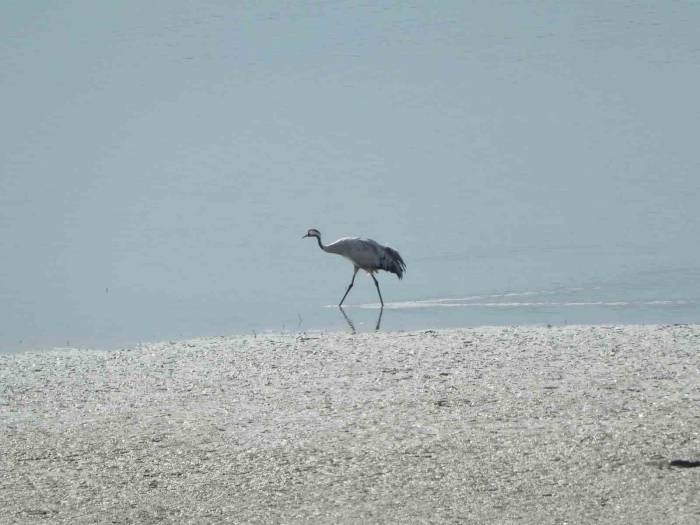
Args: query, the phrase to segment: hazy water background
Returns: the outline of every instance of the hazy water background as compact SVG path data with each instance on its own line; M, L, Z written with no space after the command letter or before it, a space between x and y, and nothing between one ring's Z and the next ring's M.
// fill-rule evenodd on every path
M365 235L400 249L409 267L404 282L382 273L380 280L386 301L383 329L531 323L699 322L700 190L700 5L696 2L521 2L492 0L471 2L206 2L4 2L0 7L0 345L3 350L69 345L106 347L138 341L271 330L348 329L335 308L351 276L351 265L300 238L310 226L321 229L327 242L344 235ZM372 329L378 310L356 307L377 301L371 279L361 278L351 293L347 312L359 329Z

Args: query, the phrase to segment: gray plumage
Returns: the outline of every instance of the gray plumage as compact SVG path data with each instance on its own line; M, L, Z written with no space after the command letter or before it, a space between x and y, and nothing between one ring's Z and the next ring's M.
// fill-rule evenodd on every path
M402 279L406 266L400 254L392 248L380 244L373 240L355 237L342 238L326 246L321 242L321 233L316 229L310 229L304 237L315 237L321 249L327 252L340 255L348 259L355 266L352 280L339 304L340 307L353 285L356 274L361 269L367 272L372 278L377 289L382 307L384 305L378 282L374 275L379 269L396 274L398 278Z

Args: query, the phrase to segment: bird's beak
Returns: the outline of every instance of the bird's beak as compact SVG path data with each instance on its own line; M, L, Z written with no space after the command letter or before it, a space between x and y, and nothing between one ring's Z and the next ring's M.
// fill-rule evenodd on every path
M302 239L305 238L309 237L308 232L306 235L302 236Z

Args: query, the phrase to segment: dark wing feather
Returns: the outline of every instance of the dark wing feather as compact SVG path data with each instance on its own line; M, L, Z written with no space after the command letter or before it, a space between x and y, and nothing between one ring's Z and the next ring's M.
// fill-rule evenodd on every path
M384 270L396 274L400 280L402 279L404 271L406 270L406 266L400 254L392 248L385 246L384 245L380 259L380 267Z

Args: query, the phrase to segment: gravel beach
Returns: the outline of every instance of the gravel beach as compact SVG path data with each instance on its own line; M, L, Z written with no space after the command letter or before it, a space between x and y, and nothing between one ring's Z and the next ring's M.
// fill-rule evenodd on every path
M700 441L700 326L649 326L489 327L457 330L358 334L314 334L211 338L143 345L116 351L64 350L0 355L0 522L5 523L576 523L631 523L696 524L700 518Z

